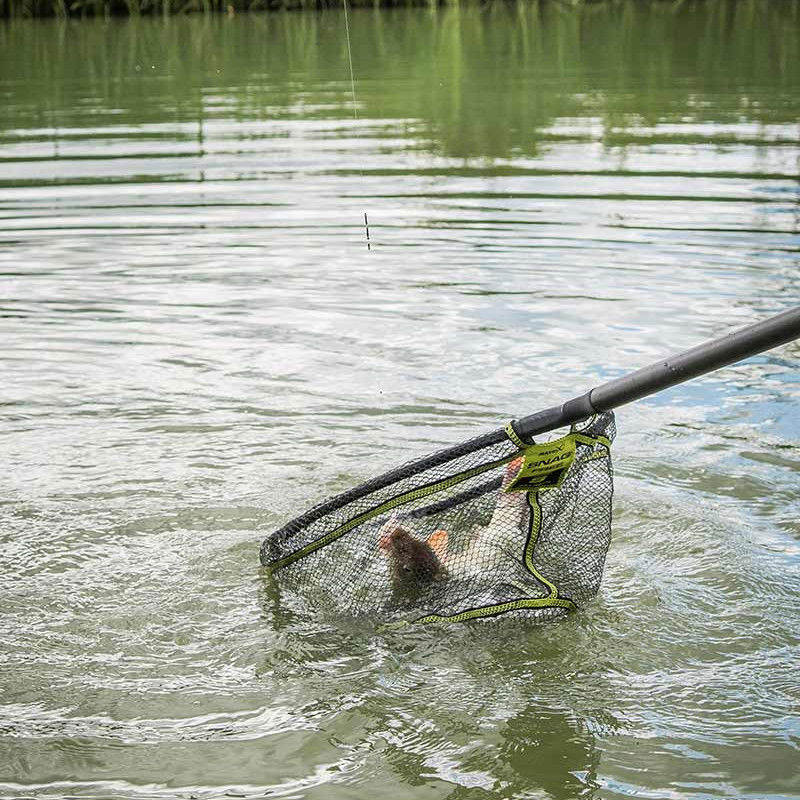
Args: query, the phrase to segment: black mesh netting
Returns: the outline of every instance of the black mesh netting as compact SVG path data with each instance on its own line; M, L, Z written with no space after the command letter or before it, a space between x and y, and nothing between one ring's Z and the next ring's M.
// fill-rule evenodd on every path
M513 434L502 429L405 465L315 507L266 538L261 548L261 558L281 588L298 594L316 610L360 615L372 614L388 620L457 621L505 613L551 620L579 607L597 593L610 540L612 484L610 445L616 430L612 412L595 416L552 444L563 458L552 471L541 445L526 446ZM539 488L514 490L532 472Z

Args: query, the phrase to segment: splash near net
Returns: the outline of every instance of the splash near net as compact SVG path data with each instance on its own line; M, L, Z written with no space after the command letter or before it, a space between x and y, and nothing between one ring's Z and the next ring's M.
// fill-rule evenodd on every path
M524 442L514 424L402 466L315 507L266 538L261 548L261 559L282 589L295 592L317 610L425 623L468 620L506 614L549 620L576 610L597 594L611 534L612 471L610 449L615 433L614 413L604 412L571 429L565 436L545 443Z

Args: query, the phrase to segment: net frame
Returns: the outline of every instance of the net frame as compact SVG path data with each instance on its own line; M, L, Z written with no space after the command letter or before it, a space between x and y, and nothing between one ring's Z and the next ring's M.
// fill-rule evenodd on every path
M538 445L521 437L512 421L507 426L400 466L313 507L268 536L261 546L260 559L280 587L304 593L329 581L332 590L318 602L340 613L363 614L375 609L391 620L399 615L387 605L386 595L356 573L358 566L374 583L384 579L362 551L341 545L360 536L377 543L381 524L402 511L402 520L426 527L427 520L453 516L455 510L502 502L506 465L530 453ZM606 412L570 428L569 433L557 440L574 446L575 456L559 483L524 492L528 507L523 540L515 536L514 561L525 570L520 577L499 581L517 588L516 595L501 596L496 590L477 592L475 580L461 585L462 598L428 598L417 608L401 608L402 619L421 623L458 622L510 613L548 620L573 611L597 593L610 538L613 485L610 449L615 433L614 413ZM578 557L591 564L591 575L580 582L569 579L570 564ZM589 546L582 549L573 532L566 550L559 542L575 526L583 530L594 529ZM593 497L580 499L585 510L577 509L582 481L594 471ZM587 503L596 511L586 517ZM354 599L359 592L368 600Z

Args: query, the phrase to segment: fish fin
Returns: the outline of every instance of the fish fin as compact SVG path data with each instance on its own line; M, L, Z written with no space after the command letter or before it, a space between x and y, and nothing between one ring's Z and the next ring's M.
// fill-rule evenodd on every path
M519 472L524 462L524 456L519 456L508 463L505 472L502 485L502 489L504 489L512 482Z
M443 559L446 554L448 547L448 532L443 529L439 529L432 534L427 540L427 542L439 559Z

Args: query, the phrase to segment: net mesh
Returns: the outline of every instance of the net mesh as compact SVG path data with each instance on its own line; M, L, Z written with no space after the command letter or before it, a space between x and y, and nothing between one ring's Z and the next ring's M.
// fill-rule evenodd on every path
M425 622L458 621L510 613L545 620L562 616L578 608L598 592L611 531L612 471L610 449L615 433L614 415L607 411L572 429L564 438L542 444L525 444L510 426L402 466L319 505L267 537L261 548L261 562L268 567L280 588L298 594L314 611L356 615L371 614L384 619Z

